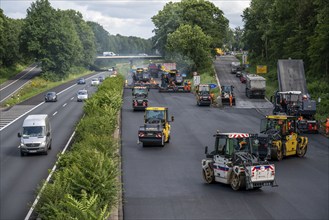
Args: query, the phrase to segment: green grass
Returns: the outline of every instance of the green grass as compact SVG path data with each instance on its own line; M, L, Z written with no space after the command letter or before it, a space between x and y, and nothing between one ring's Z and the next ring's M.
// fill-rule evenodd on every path
M1 67L0 70L0 84L1 84L8 80L14 76L21 72L29 66L28 64L17 64L10 67Z
M36 77L28 83L8 100L4 102L2 107L9 107L19 103L28 99L34 96L49 90L64 83L68 82L72 80L88 74L91 72L88 70L81 71L80 67L79 69L79 73L70 73L68 77L64 80L53 82L46 80L41 77Z

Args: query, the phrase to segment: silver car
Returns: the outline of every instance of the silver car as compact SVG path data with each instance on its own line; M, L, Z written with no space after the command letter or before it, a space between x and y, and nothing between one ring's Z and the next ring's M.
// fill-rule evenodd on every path
M88 91L86 90L79 90L77 94L77 100L78 102L88 99Z
M91 81L91 85L94 86L96 86L100 84L100 82L98 78L93 78Z

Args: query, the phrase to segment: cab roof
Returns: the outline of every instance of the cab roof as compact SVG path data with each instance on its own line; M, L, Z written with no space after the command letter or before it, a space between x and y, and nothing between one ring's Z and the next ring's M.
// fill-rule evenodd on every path
M166 107L148 107L144 110L148 111L146 110L159 110L163 111L169 109Z
M295 119L298 117L294 116L280 115L270 115L266 116L266 118L271 119L285 120L290 119Z
M250 134L248 133L220 133L218 130L215 136L227 136L229 138L246 138L250 137Z
M26 117L23 123L23 127L36 126L45 126L45 121L48 116L47 114L38 114L34 115L30 115Z

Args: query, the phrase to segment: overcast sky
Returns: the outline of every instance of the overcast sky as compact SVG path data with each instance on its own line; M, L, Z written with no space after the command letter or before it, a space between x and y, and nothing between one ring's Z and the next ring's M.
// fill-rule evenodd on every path
M168 1L162 0L50 0L51 6L56 9L63 9L61 10L71 9L82 12L84 20L97 22L101 25L111 34L119 34L125 36L135 36L145 38L149 38L153 36L152 30L155 28L151 20L151 17L157 14L159 10L161 10ZM242 19L241 16L244 9L249 6L251 0L211 0L214 4L224 12L224 15L229 21L230 28L234 28L238 26L243 27ZM0 8L3 9L5 15L11 18L26 18L26 11L34 0L0 0Z

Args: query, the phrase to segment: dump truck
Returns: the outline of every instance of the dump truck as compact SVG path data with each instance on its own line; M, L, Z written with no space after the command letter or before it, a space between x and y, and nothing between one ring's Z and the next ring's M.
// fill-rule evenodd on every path
M173 122L175 117L171 116L171 121L168 115L168 107L148 107L145 109L144 120L144 125L139 127L138 134L138 143L142 143L143 147L148 146L159 146L164 147L165 143L169 143L170 139L171 132L171 126L169 122Z
M248 98L258 98L263 99L265 98L266 86L266 80L264 77L254 74L250 74L246 75L246 89L245 93Z
M267 155L261 155L267 159L278 160L282 160L284 157L297 155L299 157L304 157L307 151L308 142L308 138L304 136L299 135L297 127L297 117L284 115L269 115L262 119L261 118L260 134L258 138L263 145L259 145L259 148L264 148L260 151Z
M214 135L215 143L212 150L209 154L207 145L205 148L206 159L202 159L202 167L203 177L206 183L210 184L216 182L227 184L230 184L233 190L250 189L258 189L264 186L277 186L275 182L275 165L268 162L260 160L257 156L257 152L253 149L253 145L257 144L257 135L245 133L220 133L219 131Z

